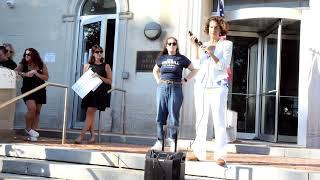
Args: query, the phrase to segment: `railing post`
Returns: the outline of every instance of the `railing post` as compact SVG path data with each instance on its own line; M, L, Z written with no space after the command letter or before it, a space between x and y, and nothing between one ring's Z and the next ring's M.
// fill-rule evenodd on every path
M126 130L125 126L126 120L126 90L117 88L113 88L109 90L108 89L108 93L110 93L115 90L118 91L122 92L123 94L123 99L122 103L123 105L121 106L120 117L122 125L122 134L125 134Z
M126 91L123 92L124 97L123 108L123 112L122 112L123 114L122 119L123 117L122 121L123 121L122 127L123 125L122 130L123 131L122 134L125 134L126 132Z
M101 116L101 112L99 109L99 116L98 129L98 141L99 145L101 141L101 130L102 120Z
M65 88L64 104L64 108L63 123L62 138L62 144L65 144L66 135L67 121L66 122L67 116L68 100L68 88Z

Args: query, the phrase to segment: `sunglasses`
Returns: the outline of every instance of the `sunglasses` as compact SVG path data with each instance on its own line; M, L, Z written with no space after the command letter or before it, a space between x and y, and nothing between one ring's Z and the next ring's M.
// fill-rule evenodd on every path
M26 53L25 56L31 56L31 53Z
M167 43L167 45L172 46L170 45L175 46L178 44L175 42L171 43Z
M98 55L98 53L102 54L104 52L102 51L96 51L93 53L97 53Z

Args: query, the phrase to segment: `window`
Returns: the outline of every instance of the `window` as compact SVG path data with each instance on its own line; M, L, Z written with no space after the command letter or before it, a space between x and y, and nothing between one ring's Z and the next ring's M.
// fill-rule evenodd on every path
M116 2L113 0L87 0L84 5L81 14L81 16L90 15L109 14L116 14Z
M280 0L282 1L276 0L224 0L224 6L225 4L224 10L226 11L230 11L239 9L244 8L263 7L278 7L291 8L304 7L308 7L309 5L309 0ZM212 12L216 12L217 10L217 1L219 0L213 0Z

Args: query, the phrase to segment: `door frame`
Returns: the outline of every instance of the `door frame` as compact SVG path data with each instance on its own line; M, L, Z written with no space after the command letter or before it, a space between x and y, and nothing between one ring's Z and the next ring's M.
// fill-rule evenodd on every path
M105 50L106 45L107 27L107 22L110 18L115 20L115 33L113 58L114 62L116 60L117 50L118 29L119 15L117 14L106 14L104 15L95 15L81 16L79 19L79 27L77 33L78 34L77 39L76 57L74 71L72 79L73 79L73 84L81 75L81 68L83 68L84 61L82 56L83 52L83 26L89 24L97 22L101 22L100 43L99 45L103 48L104 52ZM74 128L78 129L83 127L84 122L80 122L76 120L80 117L78 117L79 103L79 98L72 90L71 94L73 94L73 100L71 110L70 109L71 115L71 122L70 126L73 130ZM113 71L113 76L115 75L115 71ZM111 98L113 94L114 93L111 93ZM117 63L113 63L113 67L115 64ZM114 69L114 67L111 68ZM88 56L90 55L89 53Z
M244 8L232 11L226 11L225 14L225 19L228 21L232 21L249 19L262 18L280 18L285 19L300 20L301 22L302 16L302 10L300 9L295 8L267 7L258 7L256 8ZM261 66L262 54L261 50L262 46L262 37L259 37L259 55L258 59L257 80L261 81ZM260 110L256 111L256 126L255 133L253 138L259 137L260 121ZM241 133L237 133L237 134L239 138L246 137L252 137L253 134ZM256 33L238 32L234 32L238 35L254 34ZM261 87L260 83L257 83L257 92L260 92ZM257 103L257 108L260 103L260 101L255 103ZM231 31L228 35L232 35ZM298 119L298 125L299 123L300 119ZM261 98L257 98L257 101L260 99Z
M259 98L261 103L261 108L260 112L261 116L261 125L259 129L260 131L259 135L259 139L267 141L276 142L277 142L278 138L278 117L279 119L278 113L279 109L280 89L281 60L282 32L282 24L283 20L279 19L277 22L265 31L267 33L262 33L264 43L263 60L264 65L260 68L263 68L263 74L260 79L263 88L266 82L265 76L266 70L267 58L268 50L267 52L268 46L268 39L274 39L274 35L272 34L273 30L277 29L277 36L276 41L277 39L276 62L276 80L275 89L264 92L259 91L261 95ZM272 135L263 133L264 127L264 117L265 108L262 108L266 105L264 104L263 103L263 96L267 96L275 91L275 96L276 100L275 100L274 129L274 134Z
M259 34L254 32L249 32L233 31L229 31L228 34L228 36L250 37L253 37L258 39L258 47L257 72L257 76L256 80L257 88L256 92L260 92L260 81L259 77L260 73L261 61L262 47L261 38ZM237 138L242 139L254 139L259 136L259 131L260 122L259 117L260 117L258 109L259 107L259 98L256 98L256 105L255 112L256 110L255 117L255 132L253 133L237 132ZM249 67L249 62L248 65ZM228 93L231 94L233 93ZM245 95L247 94L242 94Z
M277 75L276 82L276 96L278 96L276 108L275 118L277 118L275 124L275 131L277 134L272 136L261 133L262 119L262 109L261 105L262 101L262 97L265 93L261 91L263 83L262 79L263 75L262 73L265 66L261 64L266 62L264 55L266 51L265 49L267 48L265 38L279 38L279 33L275 34L271 34L271 30L265 30L270 33L260 34L253 32L229 31L228 36L250 37L254 37L258 38L258 51L257 74L256 84L257 82L256 93L256 102L255 129L255 133L251 133L237 132L237 137L241 139L249 139L260 138L258 139L274 142L278 141L295 142L296 136L287 136L279 135L278 128L278 116L277 116L279 109L279 101L281 97L280 94L280 76L281 66L280 68L281 60L281 47L277 46L277 52L277 68L276 73L277 71L276 77ZM280 39L297 39L297 37L292 35L282 35L281 33ZM277 28L277 24L276 26L269 28L273 29Z

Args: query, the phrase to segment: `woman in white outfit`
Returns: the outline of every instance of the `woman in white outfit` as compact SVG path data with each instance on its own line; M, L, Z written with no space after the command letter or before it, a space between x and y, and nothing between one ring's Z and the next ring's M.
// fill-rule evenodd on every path
M233 43L224 38L227 33L227 24L222 17L212 17L207 20L204 32L209 35L210 39L208 42L203 43L203 45L198 47L197 45L195 36L191 36L191 41L196 49L196 58L199 59L199 68L200 70L196 78L195 96L196 110L196 138L192 146L193 151L197 160L206 160L206 141L209 112L211 110L213 120L215 136L215 151L214 158L218 165L224 166L226 162L226 151L227 137L225 123L225 110L228 92L228 79L227 68L231 60Z

